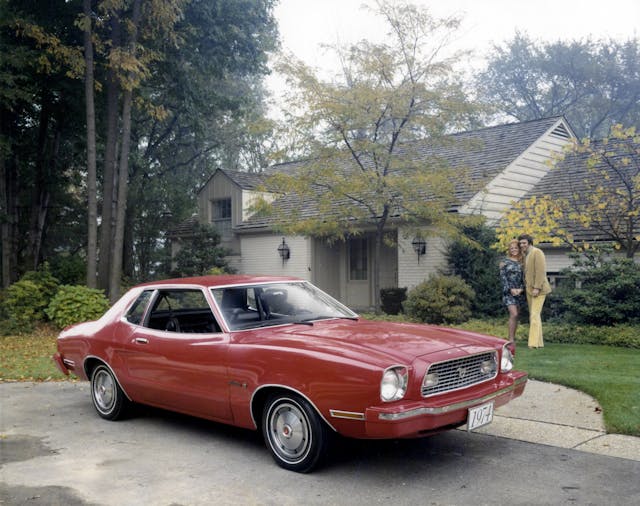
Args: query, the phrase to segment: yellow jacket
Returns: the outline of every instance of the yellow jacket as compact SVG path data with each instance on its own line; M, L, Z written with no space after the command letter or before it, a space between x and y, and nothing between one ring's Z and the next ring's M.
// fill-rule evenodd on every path
M525 260L524 272L526 291L531 296L533 289L539 289L541 294L545 295L551 292L551 288L546 275L546 262L544 254L541 250L533 246L529 246Z

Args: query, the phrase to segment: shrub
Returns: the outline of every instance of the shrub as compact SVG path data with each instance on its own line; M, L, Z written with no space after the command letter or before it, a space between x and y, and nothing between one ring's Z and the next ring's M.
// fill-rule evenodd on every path
M428 323L441 324L460 323L468 320L471 316L471 306L475 296L474 290L458 276L438 276L430 276L430 278L409 291L404 307L405 313L410 317Z
M108 309L109 303L103 291L82 286L62 285L51 301L46 311L49 317L60 329L72 324L97 319Z
M16 331L21 332L30 332L36 323L45 319L45 310L48 304L49 300L38 285L32 281L28 280L21 280L7 287L3 298L5 309L9 320L6 324Z
M566 288L562 290L562 305L568 313L569 318L578 323L584 323L598 325L609 325L640 322L640 267L631 260L623 259L617 259L594 266L584 267L570 273L570 279L580 281L580 288Z
M71 285L81 284L86 282L86 273L87 269L85 260L78 254L61 254L51 258L51 270L54 276L59 279L60 284Z
M474 317L480 317L496 316L504 314L505 309L502 303L502 288L499 275L499 260L504 255L491 247L496 241L495 230L483 224L464 226L462 230L464 238L450 243L445 254L449 272L454 275L461 277L476 293L488 294L488 296L479 297L474 299L471 307Z
M402 312L402 305L406 298L407 294L407 287L402 288L385 288L380 290L381 304L381 308L384 313L392 315L396 315Z
M20 281L30 281L36 284L40 289L44 298L46 299L47 304L57 291L59 286L59 282L57 278L53 276L50 270L49 264L45 262L35 271L27 271L20 279Z

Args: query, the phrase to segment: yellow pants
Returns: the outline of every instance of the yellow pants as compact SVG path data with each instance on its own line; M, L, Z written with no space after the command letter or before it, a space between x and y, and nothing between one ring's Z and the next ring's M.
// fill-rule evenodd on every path
M528 343L528 347L544 347L542 328L541 313L546 297L547 296L541 294L536 297L534 297L527 292L527 299L529 311L529 317L530 323Z

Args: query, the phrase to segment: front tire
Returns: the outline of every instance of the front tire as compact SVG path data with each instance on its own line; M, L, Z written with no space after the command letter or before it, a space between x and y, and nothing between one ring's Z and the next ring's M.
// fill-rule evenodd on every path
M106 366L102 364L94 369L91 376L91 393L93 404L100 417L113 421L124 418L130 402L124 394L111 370Z
M330 434L327 427L310 403L300 396L292 393L279 393L268 398L264 408L262 420L262 430L265 442L275 461L280 467L297 472L306 473L311 471L323 462L326 456Z

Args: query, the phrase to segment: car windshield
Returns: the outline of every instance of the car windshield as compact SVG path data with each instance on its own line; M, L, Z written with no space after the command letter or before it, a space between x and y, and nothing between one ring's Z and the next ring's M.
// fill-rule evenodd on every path
M324 319L347 318L357 318L356 314L334 299L309 283L305 282L277 282L277 283L211 288L215 300L231 330L242 330L268 326L294 323L305 324Z

